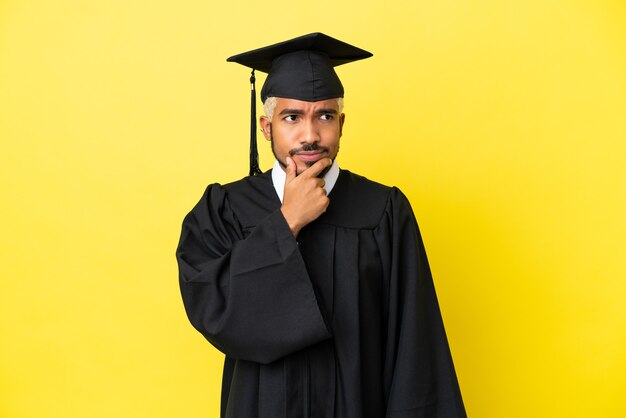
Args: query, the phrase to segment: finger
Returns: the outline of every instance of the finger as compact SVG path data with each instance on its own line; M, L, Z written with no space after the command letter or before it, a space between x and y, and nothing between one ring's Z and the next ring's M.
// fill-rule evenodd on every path
M330 199L327 197L326 197L323 203L322 210L323 208L323 212L327 212L326 211L330 203Z
M294 162L291 157L286 157L286 161L287 165L286 170L286 175L285 184L289 183L290 182L294 179L296 178L296 167Z
M319 160L309 168L304 171L301 175L308 177L315 177L328 167L332 165L332 160L329 158L324 158Z

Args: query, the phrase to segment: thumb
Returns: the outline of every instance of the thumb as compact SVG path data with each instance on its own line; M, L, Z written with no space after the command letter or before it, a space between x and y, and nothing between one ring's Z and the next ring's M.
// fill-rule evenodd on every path
M294 162L291 157L286 157L286 161L287 165L286 170L286 178L285 183L288 183L295 179L296 175L296 166Z

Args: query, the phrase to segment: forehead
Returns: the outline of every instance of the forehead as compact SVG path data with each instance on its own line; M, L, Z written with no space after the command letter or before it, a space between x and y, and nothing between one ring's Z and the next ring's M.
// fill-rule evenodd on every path
M338 104L337 99L330 99L313 102L310 102L293 99L281 98L277 98L275 110L279 112L283 109L296 109L306 111L314 111L318 109L333 109L338 110Z

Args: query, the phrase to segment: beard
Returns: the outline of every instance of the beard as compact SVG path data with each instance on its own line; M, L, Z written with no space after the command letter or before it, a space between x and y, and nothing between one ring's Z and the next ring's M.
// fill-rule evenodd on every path
M319 151L328 152L328 148L319 146L317 142L310 144L304 144L302 147L293 149L289 151L289 156L293 158L293 156L302 151ZM275 158L279 163L282 168L286 171L287 166L286 161L282 161L278 156L275 151L273 133L270 129L270 134L271 146L272 152ZM329 171L332 165L331 165L320 172L317 177L319 178L323 178L325 174ZM304 163L308 168L315 164L316 161L305 161ZM301 174L303 170L299 170L296 165L296 176ZM336 158L339 151L339 146L337 152L332 159L333 163Z

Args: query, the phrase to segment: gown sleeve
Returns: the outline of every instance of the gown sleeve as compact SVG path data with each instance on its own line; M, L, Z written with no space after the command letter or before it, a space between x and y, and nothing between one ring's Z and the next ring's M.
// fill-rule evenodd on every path
M384 378L387 395L387 418L449 418L466 417L465 411L435 291L434 285L420 233L409 202L399 189L393 188L388 208L386 235L390 236L391 242L386 244L386 251L390 251L386 268L389 279L388 296L388 315Z
M220 185L210 185L198 203L184 219L180 240L176 253L179 269L180 286L185 309L191 323L210 342L228 357L266 364L330 337L330 333L325 323L296 241L279 209L271 213L256 226L248 236L244 237L235 215L229 205L226 193Z

